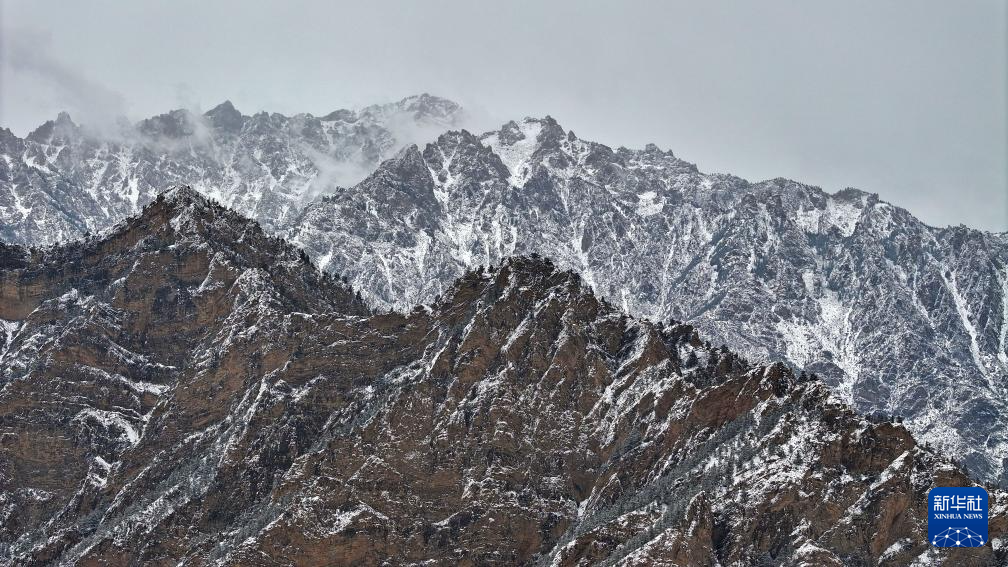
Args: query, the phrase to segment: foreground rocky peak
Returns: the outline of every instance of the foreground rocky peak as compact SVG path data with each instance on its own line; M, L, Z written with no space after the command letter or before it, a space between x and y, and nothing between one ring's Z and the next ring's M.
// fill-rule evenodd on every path
M853 413L822 384L783 365L755 366L726 349L709 347L692 325L634 320L596 297L583 278L540 257L515 258L466 273L428 306L403 314L366 314L337 281L322 275L288 247L186 188L159 197L141 215L101 238L33 254L8 247L0 257L7 336L0 362L0 450L3 454L0 550L17 563L168 562L175 564L420 564L425 562L485 564L894 564L946 560L976 566L1004 560L1005 493L992 491L992 547L932 552L925 539L926 493L931 486L971 483L958 468L918 445L901 425L867 421Z
M284 308L312 311L339 309L344 312L364 314L369 311L339 279L318 271L303 252L264 232L258 224L210 200L189 187L178 186L160 195L138 215L101 234L56 247L26 249L11 245L5 248L6 266L3 291L0 295L0 319L17 320L51 299L52 294L64 295L69 299L95 297L105 301L125 301L134 293L165 294L159 300L186 302L186 309L197 309L190 287L196 285L197 291L247 289L260 286L260 291L278 294ZM330 289L331 293L316 295L314 289ZM322 303L338 298L337 303Z

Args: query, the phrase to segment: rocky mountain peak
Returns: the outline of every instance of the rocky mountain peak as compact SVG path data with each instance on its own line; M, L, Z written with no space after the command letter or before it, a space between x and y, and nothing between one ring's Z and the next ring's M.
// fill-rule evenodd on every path
M865 205L868 205L880 202L879 195L875 193L871 193L852 187L848 187L837 191L831 195L833 198L853 202L860 202Z
M440 208L434 192L434 185L431 174L420 150L416 144L410 144L398 151L393 157L382 163L376 171L370 175L351 191L379 209L413 225L429 227Z
M649 143L645 145L644 152L645 154L652 155L672 157L675 157L673 152L670 150L664 150L657 145L653 143Z
M502 144L510 146L521 140L525 139L525 135L518 123L513 120L506 122L496 134L499 141ZM492 134L486 134L484 137L494 135Z
M459 130L449 130L439 135L433 144L453 154L456 148L468 146L472 147L480 145L480 138L465 129Z
M101 248L123 250L142 244L144 249L172 249L179 255L184 253L195 255L203 262L224 261L238 269L258 273L264 269L269 287L283 290L292 277L298 279L297 293L307 295L312 285L330 289L338 296L336 302L328 307L315 306L317 310L335 309L342 312L362 314L370 312L352 291L331 275L320 272L306 254L283 240L269 234L255 221L243 216L198 192L190 186L179 185L161 193L137 215L103 237ZM303 306L313 304L315 300L283 298ZM205 277L212 278L211 265L202 267L208 271ZM156 240L146 240L156 235Z
M579 299L596 304L591 310L596 311L601 305L579 275L571 271L560 270L550 259L538 255L528 256L512 256L505 259L498 265L489 265L467 273L457 280L443 295L441 300L449 304L473 301L473 296L466 292L476 289L483 303L513 302L524 307L533 306L552 298Z
M176 185L159 194L155 201L157 202L162 201L166 203L171 207L180 208L192 206L198 206L205 207L209 206L210 200L205 196L188 185Z
M232 114L236 113L240 114L230 100L225 100L211 109L205 113L206 115L223 114Z
M224 130L235 132L240 131L244 123L245 118L233 105L229 99L203 114L214 127Z
M456 102L426 93L407 97L395 104L405 111L412 113L414 119L456 122L463 108Z
M213 201L187 185L176 185L157 195L151 204L141 210L137 218L142 223L148 224L157 221L162 221L163 226L170 226L173 231L183 233L187 230L195 230L196 226L207 227L218 225L227 225L236 230L252 229L254 223Z
M353 122L357 120L357 115L354 111L347 109L339 109L329 113L322 117L322 120L327 121L332 121Z
M526 121L539 123L541 129L537 141L541 144L551 144L566 138L566 131L555 119L547 115L540 119L526 118Z
M155 139L161 138L168 139L179 139L194 135L199 118L195 116L187 109L176 109L169 112L140 121L137 126L137 130L145 136Z
M80 132L80 127L75 123L67 112L61 110L55 120L51 120L44 123L28 135L26 139L41 143L66 145L77 138Z
M489 183L507 176L507 170L496 154L488 147L483 144L480 138L465 129L447 131L423 149L423 158L436 183L451 193L459 188L454 180L466 180L463 185Z
M115 298L121 284L145 278L151 262L167 262L179 272L173 286L200 285L205 288L221 277L227 282L241 274L260 281L260 287L295 292L291 296L281 293L272 296L279 304L296 305L301 309L364 314L370 311L339 279L318 271L307 255L280 239L269 235L255 222L224 207L187 186L176 186L161 194L135 216L100 234L63 245L26 252L8 251L4 255L12 259L9 266L23 265L17 258L29 258L50 267L40 272L27 271L9 272L13 283L0 300L0 319L19 319L50 297L72 291L83 296ZM331 290L329 296L320 300L310 292L314 288ZM164 258L165 253L171 257L170 263Z
M459 125L465 118L464 110L455 102L425 93L406 97L396 102L367 106L355 112L356 119L387 121L407 120L423 128L451 128Z
M430 176L422 153L417 144L409 144L401 149L381 165L375 173L370 176L373 178L378 177L393 180L395 184L409 192L416 190L426 193L422 188L431 184L427 181Z

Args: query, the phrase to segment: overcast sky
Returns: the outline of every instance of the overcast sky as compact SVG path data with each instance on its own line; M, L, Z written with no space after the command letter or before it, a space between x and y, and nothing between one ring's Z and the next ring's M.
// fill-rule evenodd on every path
M21 135L64 108L79 122L105 122L120 114L136 119L182 106L207 109L227 98L246 114L260 111L326 113L334 109L388 101L424 91L458 100L474 114L477 129L527 115L550 115L583 138L636 148L652 141L708 171L730 172L752 180L783 176L818 185L831 192L850 186L876 192L933 225L964 224L999 231L1008 230L1008 134L1006 130L1006 3L1002 0L883 2L515 2L293 2L65 2L0 0L0 124Z

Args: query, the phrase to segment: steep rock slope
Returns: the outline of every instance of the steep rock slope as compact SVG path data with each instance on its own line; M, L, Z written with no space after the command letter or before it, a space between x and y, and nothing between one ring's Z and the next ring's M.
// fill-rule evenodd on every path
M429 307L402 314L371 315L340 281L317 272L297 251L186 189L172 191L106 237L33 254L15 246L0 249L5 346L0 363L0 450L3 454L0 549L17 563L295 564L424 563L747 565L755 563L812 565L909 564L947 559L966 566L1005 561L1006 493L993 490L992 546L937 553L926 546L926 492L931 486L969 483L963 472L920 447L899 424L867 421L853 413L822 384L779 365L755 367L728 350L707 346L689 324L658 325L628 317L595 296L579 276L538 258L506 260L499 268L466 274Z
M316 273L303 253L264 233L259 226L182 188L167 193L148 207L143 216L131 219L106 237L30 254L20 247L3 247L0 283L0 318L3 322L2 383L3 457L0 461L4 541L26 534L42 520L57 517L83 483L102 484L122 452L134 449L144 435L163 395L177 386L183 368L192 363L218 365L226 363L212 358L193 358L193 349L211 339L240 348L256 327L282 325L284 317L300 311L333 310L362 314L368 312L360 300L333 276ZM208 413L213 409L213 392L201 391L199 403ZM207 335L213 329L228 329L228 334ZM254 355L235 364L251 364Z
M829 196L818 188L780 179L754 184L726 175L700 173L695 166L653 146L636 151L581 140L549 118L509 124L479 138L465 131L448 133L423 149L408 147L360 184L309 206L289 234L324 267L345 275L372 304L403 309L430 300L466 270L495 263L512 254L539 253L580 274L595 291L631 313L657 320L686 320L708 336L758 360L784 360L823 376L842 398L864 412L902 415L918 436L961 458L979 475L1004 482L1008 437L1008 236L959 227L939 229L926 226L904 210L852 188Z
M270 227L276 227L318 195L329 192L334 185L356 183L375 168L380 161L408 143L432 139L445 129L457 125L462 116L460 106L450 101L426 94L404 98L400 102L366 107L357 111L339 110L320 117L304 114L292 116L262 112L249 116L243 115L228 101L201 115L180 109L133 124L123 123L115 132L97 131L76 125L66 113L46 123L23 139L0 128L0 236L9 242L37 245L64 241L114 225L149 202L157 194L176 182L190 185Z

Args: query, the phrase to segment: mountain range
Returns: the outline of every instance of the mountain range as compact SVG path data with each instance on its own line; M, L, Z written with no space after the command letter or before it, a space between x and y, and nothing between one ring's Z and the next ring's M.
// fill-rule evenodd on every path
M0 179L4 185L0 195L0 236L7 241L38 245L62 242L113 226L174 184L187 183L258 220L269 228L280 227L307 202L330 189L330 185L355 183L374 170L379 162L410 142L431 137L465 118L458 104L426 94L357 110L337 110L320 117L304 114L292 116L263 112L245 117L227 101L204 113L179 109L132 124L124 120L117 129L93 129L76 124L65 112L22 138L0 127Z
M463 274L432 302L406 313L374 311L343 279L319 270L303 251L189 188L177 186L101 235L53 247L0 246L0 318L4 319L0 374L0 555L15 564L326 565L330 564L723 565L991 565L1008 560L1008 492L991 489L991 543L982 547L938 550L926 541L927 490L973 483L959 466L920 444L899 422L861 417L821 381L781 363L756 365L726 348L711 346L696 326L636 319L597 295L586 279L539 256L519 256Z
M575 271L591 291L629 314L670 324L689 323L710 341L759 362L783 361L796 371L817 374L844 403L867 415L899 416L918 439L961 461L974 476L1004 485L1008 477L1008 235L957 227L933 228L875 195L850 188L831 195L816 187L783 179L752 183L731 175L703 173L695 165L653 145L635 151L583 140L551 118L529 118L480 135L455 128L465 120L460 106L427 94L357 111L338 111L321 118L260 113L246 117L226 103L202 115L180 110L127 126L116 139L98 138L63 115L24 138L0 131L0 235L11 243L42 246L106 229L151 201L161 188L180 181L260 222L267 232L295 243L320 267L344 278L372 308L404 312L439 301L462 275L522 254L549 257L558 269ZM442 133L421 146L410 143L417 131Z

